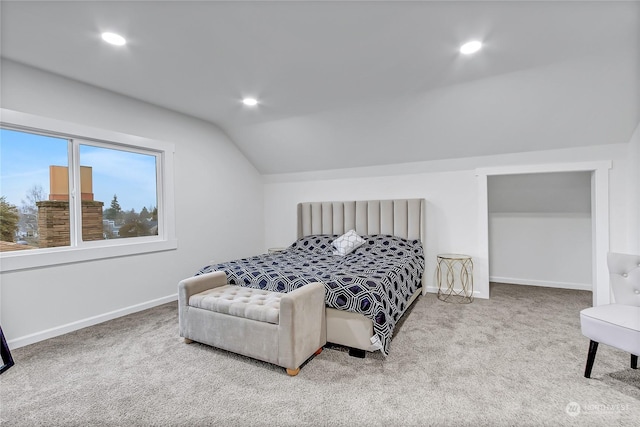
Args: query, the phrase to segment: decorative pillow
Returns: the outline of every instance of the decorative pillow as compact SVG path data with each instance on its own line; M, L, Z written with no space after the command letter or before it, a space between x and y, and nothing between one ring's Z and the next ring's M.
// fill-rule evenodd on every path
M353 251L365 243L365 240L361 237L353 230L349 230L349 231L336 239L331 244L337 249L332 253L335 255L345 256Z

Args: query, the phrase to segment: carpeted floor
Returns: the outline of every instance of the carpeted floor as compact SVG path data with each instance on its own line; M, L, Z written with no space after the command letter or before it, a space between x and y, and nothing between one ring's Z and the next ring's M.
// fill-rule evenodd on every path
M281 368L199 344L185 345L177 332L177 303L171 303L12 351L16 365L0 376L0 425L5 426L212 426L389 426L463 425L476 426L546 425L637 426L640 419L640 372L629 368L629 355L603 345L598 352L591 380L582 377L589 341L580 334L579 311L591 304L590 292L492 284L490 300L476 300L470 305L457 305L441 302L432 294L419 298L397 332L388 357L369 353L366 359L351 358L343 348L328 348L304 365L298 377L289 377Z

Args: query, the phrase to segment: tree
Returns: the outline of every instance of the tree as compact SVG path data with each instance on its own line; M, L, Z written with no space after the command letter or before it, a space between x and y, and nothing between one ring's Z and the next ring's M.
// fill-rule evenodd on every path
M18 223L20 218L17 207L7 202L5 195L0 198L0 239L3 241L13 242L15 234L18 228Z
M151 215L146 207L143 207L139 215L140 219L144 220L148 220L151 216Z
M38 229L38 211L37 202L47 199L47 195L41 185L35 184L27 192L24 199L21 200L22 205L20 209L20 219L18 224L20 231L28 236L36 236Z
M117 195L115 193L114 195L110 205L110 208L104 210L104 217L110 220L117 221L119 218L121 211L121 207L117 199Z
M131 211L127 211L123 213L124 222L125 224L134 223L139 221L139 216L135 211L134 209L129 210Z
M110 206L114 211L119 212L121 211L121 207L117 199L117 195L115 193L114 196L111 202L111 204Z
M132 209L124 214L124 220L125 224L119 229L119 237L131 237L146 236L150 235L150 231L148 221L141 219L134 209Z
M146 236L150 235L149 227L146 223L139 221L132 222L124 224L119 230L119 237L133 237Z
M26 202L23 198L22 203L23 207L27 206L28 207L36 207L36 202L40 201L45 200L47 195L44 190L42 186L38 184L34 184L26 193Z

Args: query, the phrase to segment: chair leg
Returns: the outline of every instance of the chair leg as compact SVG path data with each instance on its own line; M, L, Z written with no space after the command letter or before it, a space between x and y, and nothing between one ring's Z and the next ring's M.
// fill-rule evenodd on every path
M594 363L597 350L598 346L598 342L596 342L592 340L590 340L589 350L588 355L587 362L584 374L585 378L590 378L592 369Z
M2 373L14 365L14 361L11 354L10 350L5 339L5 337L1 327L0 328L0 354L2 361L2 365L0 368L0 374Z
M631 368L633 369L637 369L638 363L638 356L633 354L631 354Z

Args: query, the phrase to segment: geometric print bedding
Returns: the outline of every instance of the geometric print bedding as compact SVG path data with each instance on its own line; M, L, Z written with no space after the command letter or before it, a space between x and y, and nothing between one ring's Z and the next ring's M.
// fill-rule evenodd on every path
M334 255L332 243L338 235L311 235L300 239L284 250L273 254L265 254L204 267L196 275L218 270L225 271L230 284L286 293L312 282L320 281L325 284L327 306L333 308L362 314L373 321L374 333L378 340L380 349L384 355L388 354L395 325L407 309L410 297L421 287L424 264L423 248L420 240L407 240L396 236L382 235L363 236L364 244L345 256Z

